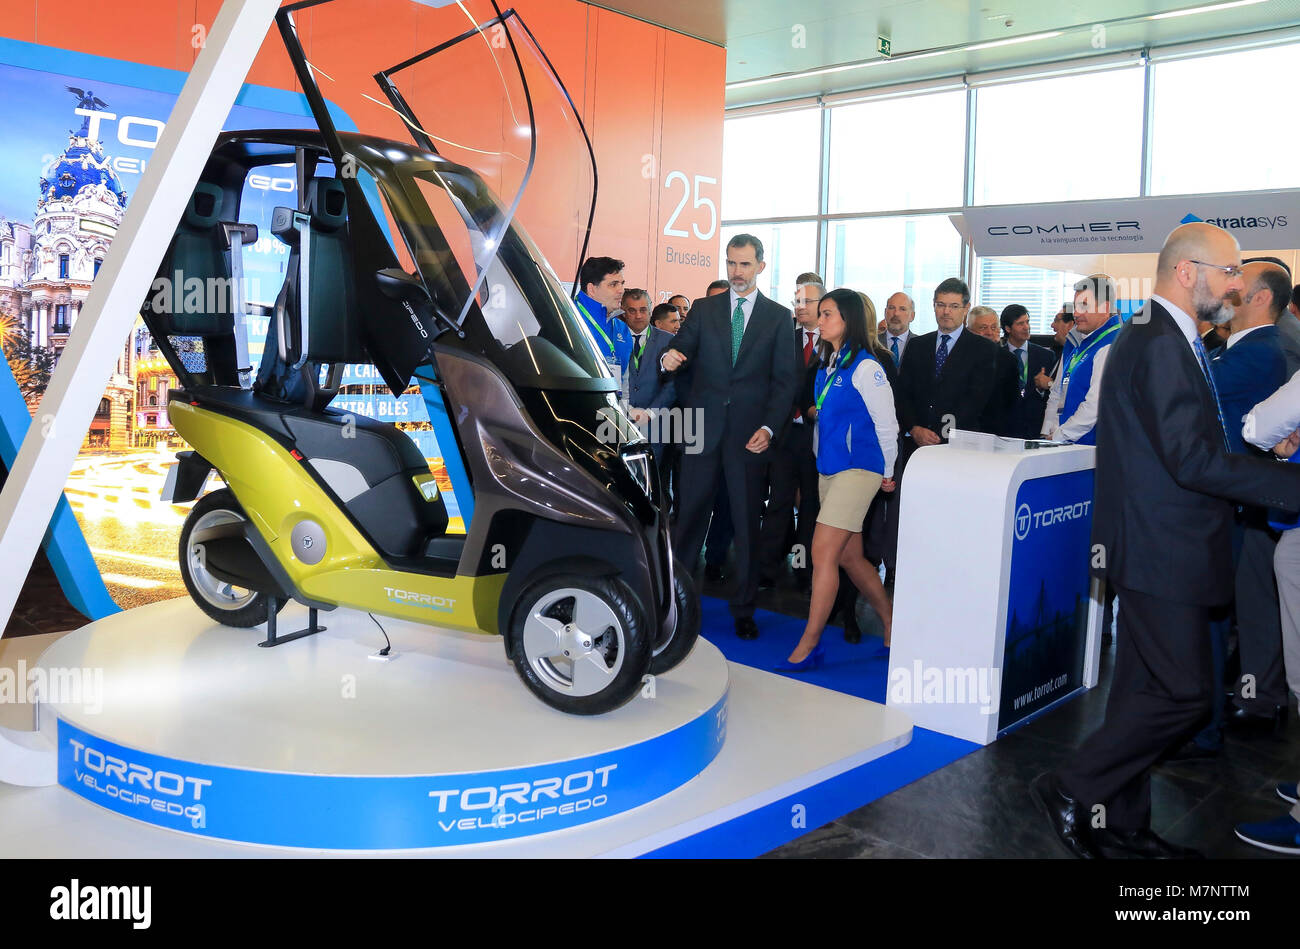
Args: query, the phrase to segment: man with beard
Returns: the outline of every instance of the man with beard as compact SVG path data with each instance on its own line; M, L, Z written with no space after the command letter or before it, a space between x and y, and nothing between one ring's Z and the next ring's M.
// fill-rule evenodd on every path
M1092 568L1117 590L1120 603L1117 653L1104 721L1058 772L1043 773L1030 786L1059 841L1077 858L1174 858L1200 856L1159 837L1151 829L1150 767L1206 720L1213 696L1209 620L1211 606L1226 602L1232 594L1231 541L1233 502L1300 510L1300 468L1231 453L1209 361L1197 330L1197 318L1224 324L1233 316L1229 301L1244 290L1239 246L1228 232L1200 221L1175 228L1159 255L1153 296L1111 344L1098 409Z
M789 423L798 381L790 311L757 291L758 278L766 267L761 240L751 234L737 234L725 248L729 291L696 301L678 334L658 362L666 374L694 367L677 391L682 409L697 412L704 437L700 452L684 454L675 547L679 569L693 570L703 545L720 478L725 480L734 530L737 576L730 607L739 639L755 639L759 632L753 616L759 577L757 559L760 517L771 444Z

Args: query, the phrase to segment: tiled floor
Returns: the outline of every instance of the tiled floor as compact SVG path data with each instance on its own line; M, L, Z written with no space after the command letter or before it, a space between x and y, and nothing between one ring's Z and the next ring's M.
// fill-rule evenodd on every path
M962 759L765 855L771 857L946 858L1066 858L1028 794L1028 784L1036 775L1065 761L1076 744L1099 724L1103 716L1114 654L1113 646L1103 656L1099 686ZM1232 834L1234 823L1275 818L1289 807L1273 793L1277 781L1300 778L1300 725L1293 720L1283 739L1230 737L1220 759L1160 766L1153 779L1153 829L1173 841L1219 858L1287 858L1245 845ZM791 590L761 592L759 606L793 615L807 615L807 600ZM706 593L724 592L709 586Z

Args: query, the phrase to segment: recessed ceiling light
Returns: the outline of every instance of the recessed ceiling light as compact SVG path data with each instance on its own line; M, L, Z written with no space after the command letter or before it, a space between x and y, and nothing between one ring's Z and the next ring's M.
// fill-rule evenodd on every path
M1219 3L1165 12L1148 16L1147 20L1155 20L1178 17L1250 5L1264 2L1264 0L1230 0L1230 2Z

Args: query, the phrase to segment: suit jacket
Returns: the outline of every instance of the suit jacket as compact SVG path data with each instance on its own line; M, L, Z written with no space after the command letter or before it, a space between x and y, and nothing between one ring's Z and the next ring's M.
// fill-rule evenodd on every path
M900 336L900 340L899 347L900 351L897 363L901 364L902 357L906 354L906 350L909 343L917 338L916 334L912 333L910 329ZM889 352L892 359L892 351L889 346L889 333L878 334L878 339L886 351Z
M1040 437L1049 393L1036 387L1034 380L1039 371L1051 373L1058 357L1048 348L1031 342L1027 343L1028 380L1021 393L1018 360L1005 342L1001 346L1015 365L1015 381L1016 391L1011 408L999 433L1015 438L1036 439Z
M673 334L651 327L646 328L650 334L637 366L629 366L629 402L635 408L664 408L673 406L676 401L676 379L660 372L659 361L665 349L669 347L675 338Z
M1245 336L1215 352L1211 365L1230 444L1235 453L1254 454L1258 450L1246 447L1242 435L1242 420L1256 404L1265 400L1287 381L1286 359L1276 325L1265 325L1252 330Z
M1143 314L1136 315L1111 346L1102 380L1097 427L1095 504L1093 510L1093 571L1118 585L1175 602L1206 606L1225 602L1232 596L1231 542L1232 502L1300 511L1300 467L1228 453L1211 391L1192 348L1173 317L1159 303L1149 300Z
M757 292L734 366L732 360L731 293L696 299L679 333L668 347L684 354L691 371L678 388L678 402L685 408L702 408L704 426L702 450L708 452L720 448L744 451L744 446L760 427L767 426L776 439L789 422L798 381L791 331L792 311ZM767 456L744 452L750 460L761 461Z
M803 348L803 328L796 324L793 331L794 349L796 372L796 386L793 402L792 411L797 410L805 416L804 423L794 423L793 418L780 435L779 441L784 443L791 433L801 424L810 430L813 424L806 418L809 407L814 404L815 398L813 387L819 364L816 344L807 362L804 361Z
M998 345L964 328L951 348L941 373L937 378L934 369L939 335L937 331L911 339L903 354L895 400L902 433L908 433L912 427L919 425L943 436L946 416L951 416L954 429L986 431L986 410L995 385Z
M1300 367L1300 320L1288 310L1284 310L1278 320L1276 325L1279 332L1280 343L1285 355L1287 367L1287 374L1289 379Z

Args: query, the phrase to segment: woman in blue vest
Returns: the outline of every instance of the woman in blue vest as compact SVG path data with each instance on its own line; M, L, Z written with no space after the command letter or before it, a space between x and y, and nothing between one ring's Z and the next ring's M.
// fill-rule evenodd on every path
M779 670L802 671L818 667L825 657L820 638L838 591L840 566L882 618L886 647L889 643L892 609L877 572L865 558L860 534L868 509L877 490L892 491L898 440L898 426L892 391L880 358L874 309L869 300L851 290L835 289L821 298L818 309L822 366L814 383L816 431L814 437L821 504L811 546L813 572L808 622L801 640Z

